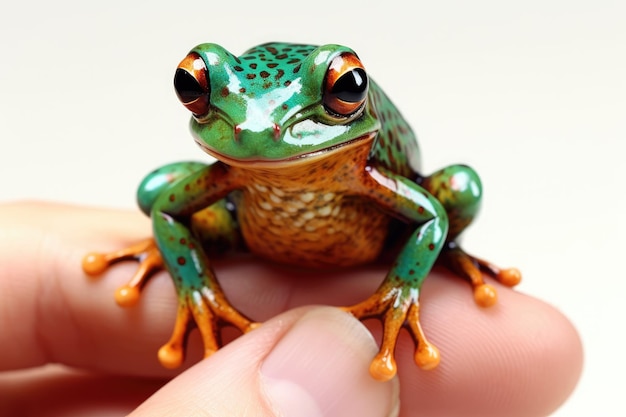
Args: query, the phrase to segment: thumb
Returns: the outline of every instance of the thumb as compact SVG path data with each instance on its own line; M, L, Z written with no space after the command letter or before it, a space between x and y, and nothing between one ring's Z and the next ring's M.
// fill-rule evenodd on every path
M349 416L378 417L397 416L399 409L399 390L397 378L385 384L375 380L368 374L369 364L377 350L375 343L369 332L353 317L335 308L325 307L310 307L293 310L278 316L232 342L207 359L200 362L170 382L139 407L131 416L185 416L194 415L217 416L235 416L290 417L294 416L319 417Z

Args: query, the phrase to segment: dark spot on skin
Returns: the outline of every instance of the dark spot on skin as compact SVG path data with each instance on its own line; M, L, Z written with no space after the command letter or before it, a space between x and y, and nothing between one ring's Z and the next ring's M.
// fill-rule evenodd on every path
M170 194L169 199L170 202L174 202L176 198L174 194Z
M289 86L291 83L292 82L288 80L286 81L285 81L284 85L287 86Z
M256 78L256 74L250 73L246 75L247 80L248 79L252 79Z
M271 54L276 55L278 54L278 50L274 47L273 47L269 46L271 47L266 47L266 50L271 53Z
M268 63L267 66L268 68L272 69L278 66L278 64L276 63Z
M256 57L251 55L252 56L247 56L243 57L243 59L248 60L256 59Z
M435 245L431 243L431 244L428 245L428 249L432 251L433 249L434 251Z
M299 58L294 58L290 60L286 63L290 64L294 64L297 63L301 61Z
M284 54L276 55L276 59L280 59L280 60L284 59L288 57L288 55L283 53Z
M229 95L229 91L227 87L223 87L221 90L221 96L223 97L227 97Z
M242 87L242 88L239 89L240 94L241 93L245 93L246 91L246 89Z
M267 81L263 84L263 88L265 89L269 89L272 85L272 83L268 81Z
M418 213L422 214L424 213L424 209L421 205L419 208L418 206Z
M296 65L298 66L294 67L293 72L294 74L299 72L301 68L301 65Z
M257 64L255 63L253 63L249 65L251 69L255 69L257 68Z
M240 66L234 66L233 69L239 72L243 71L243 68Z
M193 250L194 248L195 250L195 244L192 242L190 242L188 246L188 248Z
M179 241L181 245L182 243L184 246L187 242L185 238L181 238Z
M408 275L414 275L415 271L412 269L410 269L408 273L410 274Z
M184 265L186 264L186 260L183 256L177 258L177 263L180 265Z
M287 104L283 104L282 107L283 110L287 110L288 108Z
M266 78L270 76L269 72L265 71L261 71L260 74L260 75L262 78Z
M284 70L280 69L277 72L276 76L275 77L276 80L280 79L284 74Z

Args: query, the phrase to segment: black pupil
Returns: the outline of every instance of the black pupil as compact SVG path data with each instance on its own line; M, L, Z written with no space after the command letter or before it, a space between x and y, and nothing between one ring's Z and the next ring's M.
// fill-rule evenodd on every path
M340 77L335 83L332 89L331 93L340 99L346 102L358 102L364 99L367 88L367 76L365 72L362 68L355 68Z
M195 78L188 72L180 68L177 68L174 79L174 87L181 102L188 103L195 101L199 97L206 93Z

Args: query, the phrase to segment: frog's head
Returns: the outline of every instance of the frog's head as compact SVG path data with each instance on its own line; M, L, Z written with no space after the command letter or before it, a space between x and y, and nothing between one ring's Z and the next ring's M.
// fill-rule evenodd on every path
M373 137L380 127L378 120L373 116L368 103L368 77L358 57L351 49L337 45L314 46L277 43L259 45L238 58L216 44L202 44L193 49L183 60L176 71L174 83L178 97L185 107L192 112L191 129L198 144L209 154L232 163L260 163L297 160L338 148L342 145Z

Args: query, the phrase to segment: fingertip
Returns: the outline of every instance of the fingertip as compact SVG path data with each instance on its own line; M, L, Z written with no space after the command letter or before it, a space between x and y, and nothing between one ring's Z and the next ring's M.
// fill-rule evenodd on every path
M335 308L325 307L298 308L280 315L237 339L182 374L143 404L133 415L166 415L175 408L177 415L193 415L210 410L213 415L244 415L252 409L257 416L300 415L328 417L354 415L362 417L373 417L397 415L398 387L397 377L387 383L376 382L368 373L368 366L377 349L369 332L352 316Z
M426 372L410 368L408 354L411 347L403 343L399 348L399 374L403 390L418 394L402 397L404 407L419 407L427 415L455 415L488 417L506 415L511 417L545 416L557 409L568 397L575 387L582 371L582 344L576 328L563 314L551 305L504 286L497 286L498 302L488 309L479 308L472 300L470 289L465 283L444 275L431 281L423 302L423 325L431 341L441 350L442 360L436 369Z
M309 310L279 342L268 356L260 369L267 385L267 390L270 400L283 415L316 415L328 417L355 415L364 417L389 415L396 406L397 390L393 387L399 382L395 378L395 361L391 360L372 361L378 349L369 331L355 318L337 308L324 307ZM309 404L309 410L302 410L302 404ZM284 387L295 387L299 389L284 391ZM298 396L285 396L287 392ZM371 376L372 369L370 363L375 369Z

